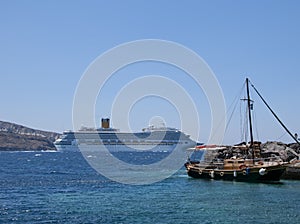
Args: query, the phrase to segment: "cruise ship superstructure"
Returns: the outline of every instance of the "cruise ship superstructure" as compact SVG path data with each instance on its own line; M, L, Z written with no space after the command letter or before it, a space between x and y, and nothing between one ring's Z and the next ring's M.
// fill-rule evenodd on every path
M58 151L69 151L88 150L102 150L104 147L111 152L120 151L141 151L145 150L170 152L177 146L184 148L194 147L197 144L189 136L179 130L174 128L149 126L148 128L144 128L141 132L119 132L121 131L110 127L110 120L106 118L101 120L101 128L96 129L92 128L82 128L78 131L65 131L61 137L54 142L54 144Z

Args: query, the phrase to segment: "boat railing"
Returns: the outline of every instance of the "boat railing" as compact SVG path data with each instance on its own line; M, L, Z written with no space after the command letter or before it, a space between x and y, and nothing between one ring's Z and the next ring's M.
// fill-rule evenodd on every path
M213 162L203 161L189 161L188 163L192 164L198 168L201 169L223 169L224 165L224 163L220 162L215 162L211 161Z
M187 162L193 164L197 167L201 169L224 169L224 165L226 160L231 160L237 162L238 167L239 166L243 165L248 166L253 164L255 165L259 165L263 166L264 165L281 164L285 163L278 157L269 157L265 158L261 158L249 159L240 158L222 159L218 159L218 158L211 160L213 161L205 160L197 161L193 161Z

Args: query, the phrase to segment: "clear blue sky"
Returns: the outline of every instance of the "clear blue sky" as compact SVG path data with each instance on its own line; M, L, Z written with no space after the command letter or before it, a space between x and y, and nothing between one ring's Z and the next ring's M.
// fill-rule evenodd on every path
M72 129L72 105L77 83L88 65L98 56L107 50L125 42L141 39L162 39L177 42L193 50L205 60L214 72L222 88L227 106L229 106L247 76L251 79L292 132L300 132L299 106L300 56L300 1L151 1L29 1L1 0L0 5L0 109L0 119L25 125L30 127L61 132L66 129ZM263 115L258 125L261 140L275 140L284 133L268 112L259 112L255 115ZM210 129L205 115L210 114L208 105L200 91L191 86L191 96L195 99L198 109L202 111L201 134L198 139L204 142L207 137L206 129ZM238 126L225 136L225 142L239 141ZM148 117L140 116L132 127L137 130L148 124ZM176 115L166 118L169 126L177 126ZM149 65L136 67L144 74L149 73ZM107 111L97 108L97 116L108 116ZM142 104L136 107L132 112L137 114ZM285 136L279 140L290 141L289 137ZM159 66L152 71L159 75ZM144 105L153 105L150 98ZM162 67L163 72L169 72ZM168 110L168 106L163 109Z

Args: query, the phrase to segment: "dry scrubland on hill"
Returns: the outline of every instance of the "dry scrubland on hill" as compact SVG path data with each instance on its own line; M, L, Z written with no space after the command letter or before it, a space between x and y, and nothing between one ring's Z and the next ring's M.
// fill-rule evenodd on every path
M53 143L59 135L58 133L37 130L12 123L8 122L0 121L0 151L37 151L56 150L56 149Z

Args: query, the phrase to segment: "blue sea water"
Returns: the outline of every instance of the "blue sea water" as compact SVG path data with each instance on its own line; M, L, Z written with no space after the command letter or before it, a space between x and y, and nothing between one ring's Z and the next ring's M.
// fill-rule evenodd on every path
M157 183L139 186L116 183L100 175L90 167L79 152L62 153L56 152L0 152L0 223L147 223L300 223L300 181L283 181L279 184L251 184L247 183L192 179L187 176L183 168L169 178ZM122 156L142 160L151 160L153 154L144 153L136 155L123 154ZM166 156L161 153L156 156Z

